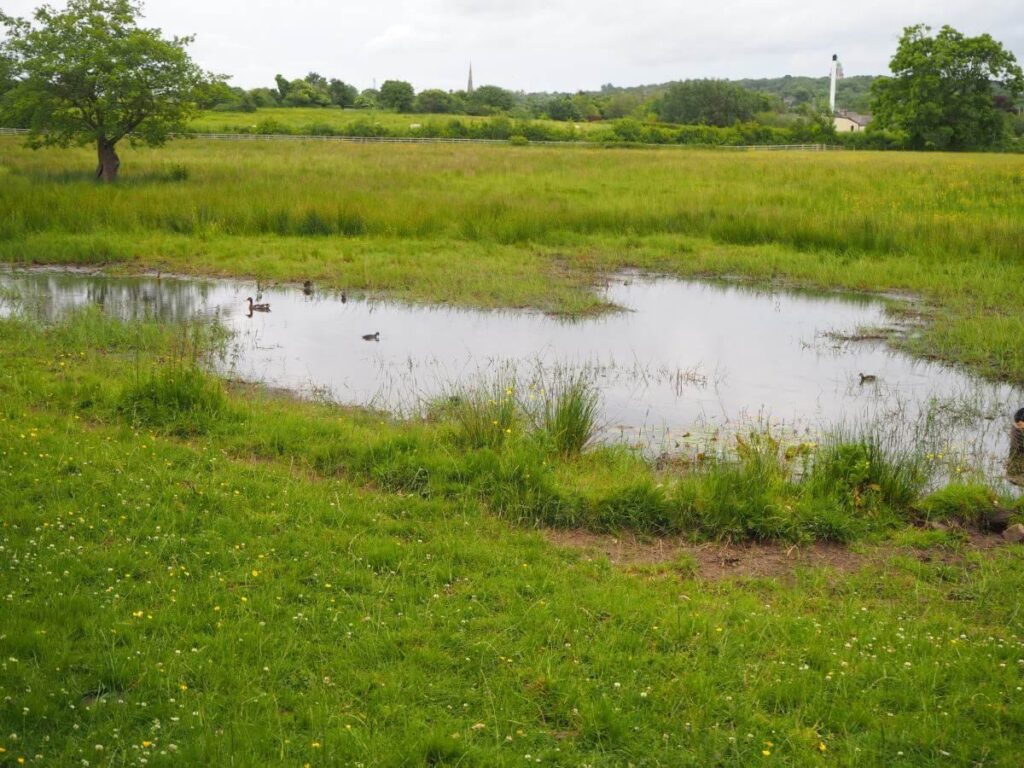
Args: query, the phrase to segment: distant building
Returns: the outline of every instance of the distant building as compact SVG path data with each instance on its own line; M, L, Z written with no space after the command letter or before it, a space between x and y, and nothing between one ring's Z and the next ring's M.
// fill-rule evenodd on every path
M841 110L834 115L833 124L836 131L841 133L848 132L856 132L863 131L871 120L871 115L865 115L843 110Z
M474 91L473 78L472 65L470 62L469 69L468 80L466 92L471 95Z

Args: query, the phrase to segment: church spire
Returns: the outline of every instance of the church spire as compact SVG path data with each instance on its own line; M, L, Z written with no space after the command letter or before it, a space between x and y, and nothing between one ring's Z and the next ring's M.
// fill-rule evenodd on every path
M473 77L472 67L472 63L470 61L469 68L468 81L466 90L467 94L471 94L474 92Z

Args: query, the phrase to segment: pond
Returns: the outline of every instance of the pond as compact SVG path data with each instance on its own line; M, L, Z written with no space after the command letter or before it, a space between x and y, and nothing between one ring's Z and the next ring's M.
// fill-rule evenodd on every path
M551 376L575 371L593 379L601 394L602 438L637 445L650 454L693 450L725 434L758 426L800 438L841 426L851 429L869 425L909 444L928 439L951 461L1001 477L1011 415L1024 401L1021 389L984 382L955 367L911 358L879 339L851 341L860 331L894 326L883 299L835 294L815 295L754 288L734 283L692 281L624 275L611 279L601 293L623 310L572 321L532 311L488 311L382 301L288 285L261 288L248 281L145 277L117 278L79 272L35 270L0 272L0 313L24 311L52 320L73 307L95 305L122 318L154 317L169 321L214 317L232 331L231 352L219 366L224 374L346 404L370 406L406 415L418 414L430 400L502 376L524 383L550 381ZM249 296L270 305L270 312L247 312Z

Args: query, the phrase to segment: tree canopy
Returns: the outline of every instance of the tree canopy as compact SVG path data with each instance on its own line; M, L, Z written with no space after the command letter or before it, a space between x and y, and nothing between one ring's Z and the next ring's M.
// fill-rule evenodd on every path
M909 148L917 149L962 150L991 148L1001 145L1010 133L1011 120L1008 112L996 103L994 85L999 84L1013 99L1024 93L1024 75L1014 56L988 34L968 38L950 26L945 26L933 37L929 26L918 25L905 29L890 65L894 76L878 79L872 87L874 118L879 127L906 133Z
M0 116L30 129L29 143L34 147L96 144L99 158L98 176L109 181L116 178L119 161L114 147L123 139L150 145L161 145L172 132L184 130L196 107L202 86L212 78L192 62L185 49L192 37L162 38L160 30L142 28L136 23L142 6L130 0L70 0L62 12L43 5L34 12L33 22L0 14L8 36L0 45L0 59L8 60L13 83L0 101Z
M381 85L378 98L381 106L400 112L412 112L415 100L415 92L412 85L406 81L388 80Z
M726 81L714 80L695 80L671 84L662 97L658 109L659 116L664 122L687 124L702 124L724 127L751 120L757 112L771 108L771 99Z
M353 106L359 94L358 88L338 79L332 78L328 85L328 90L332 103L343 108Z

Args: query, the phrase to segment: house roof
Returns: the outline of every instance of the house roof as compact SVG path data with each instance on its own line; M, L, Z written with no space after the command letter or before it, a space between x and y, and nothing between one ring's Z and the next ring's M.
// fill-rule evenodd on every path
M865 126L871 121L872 117L871 115L866 115L844 110L839 110L836 114L836 118L844 118L856 123L861 126Z

